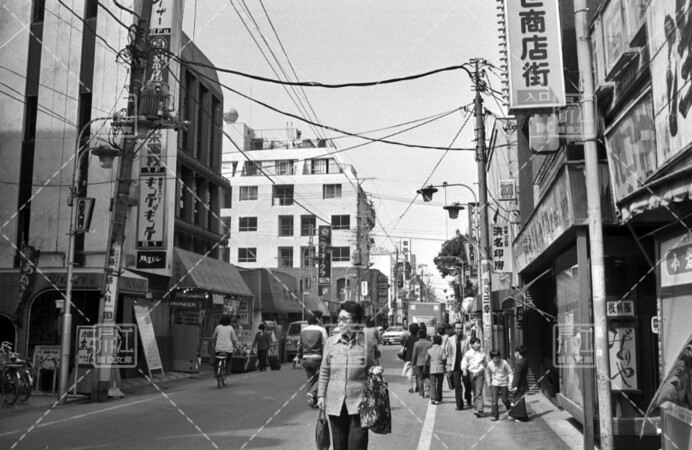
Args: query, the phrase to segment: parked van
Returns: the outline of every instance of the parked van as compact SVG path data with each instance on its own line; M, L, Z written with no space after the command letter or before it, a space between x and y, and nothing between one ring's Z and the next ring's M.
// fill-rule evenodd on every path
M296 321L289 324L285 340L284 351L284 361L290 361L297 356L298 348L301 330L307 326L307 321Z

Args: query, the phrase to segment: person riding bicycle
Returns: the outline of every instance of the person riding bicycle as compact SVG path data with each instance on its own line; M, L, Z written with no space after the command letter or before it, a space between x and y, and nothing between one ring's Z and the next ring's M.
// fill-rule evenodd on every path
M316 407L319 371L321 364L324 350L328 336L326 330L318 324L318 318L312 315L307 318L308 325L301 330L297 353L297 359L302 361L302 366L305 370L307 377L307 400L310 407Z
M215 329L211 337L214 348L217 355L222 352L226 352L226 359L227 365L232 355L234 348L238 346L238 341L234 329L230 324L231 320L229 316L225 315L220 319L220 324ZM215 358L215 372L217 371L220 360L219 358Z

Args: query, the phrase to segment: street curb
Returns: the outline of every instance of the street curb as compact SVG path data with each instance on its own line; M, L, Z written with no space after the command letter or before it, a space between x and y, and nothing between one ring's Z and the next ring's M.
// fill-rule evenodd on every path
M546 423L565 444L574 450L581 450L583 447L583 433L572 424L569 420L573 418L568 412L560 408L550 401L541 391L537 393L526 397L526 402L531 410L529 421L538 416ZM599 449L598 445L594 443L594 448Z

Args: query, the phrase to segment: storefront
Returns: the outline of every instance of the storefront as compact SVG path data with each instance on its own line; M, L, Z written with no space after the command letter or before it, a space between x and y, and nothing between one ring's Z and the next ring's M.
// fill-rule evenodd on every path
M61 341L62 309L64 302L64 290L66 286L66 269L43 268L39 271L25 290L25 300L19 309L17 300L20 292L20 277L18 271L0 271L0 290L3 294L0 304L0 314L6 318L5 323L12 326L2 332L16 334L15 351L32 359L35 347L40 346L45 351L52 349L59 349ZM71 349L75 346L76 327L97 324L101 289L103 285L104 270L100 268L75 268L72 292L72 338ZM125 269L119 280L119 305L125 302L145 299L148 291L148 280ZM122 312L118 313L117 322L123 322Z
M210 346L212 333L223 315L231 316L231 323L240 339L248 345L252 343L253 317L253 295L234 265L176 248L174 252L174 268L171 283L171 293L166 299L170 313L170 331L172 338L172 370L186 372L197 372L201 362L208 359L214 353Z
M528 348L530 369L535 379L543 378L540 386L544 392L583 424L585 397L591 394L593 403L597 406L594 369L584 368L593 357L593 330L589 246L583 168L566 162L513 243L519 273L524 285L530 285L520 300L524 303L521 313L524 345ZM638 436L644 422L641 412L651 399L659 377L651 362L658 360L657 337L651 332L650 321L656 314L655 279L645 254L646 244L638 243L626 227L616 226L615 210L607 187L601 190L604 225L605 291L608 308L608 330L611 365L609 374L614 408L613 430L617 442L623 443ZM654 427L645 427L645 434L655 434ZM602 179L606 181L605 166L601 165Z

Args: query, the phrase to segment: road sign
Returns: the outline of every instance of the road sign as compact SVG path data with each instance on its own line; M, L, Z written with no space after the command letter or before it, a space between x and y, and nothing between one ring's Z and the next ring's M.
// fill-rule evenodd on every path
M93 198L87 198L81 197L76 199L76 215L74 231L77 232L88 232L90 227L95 199Z

